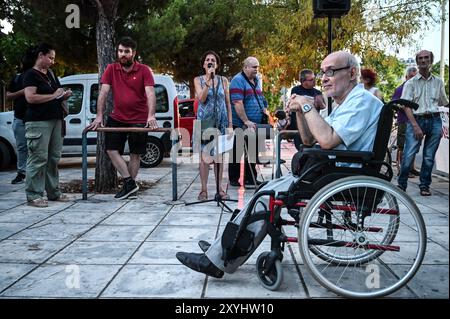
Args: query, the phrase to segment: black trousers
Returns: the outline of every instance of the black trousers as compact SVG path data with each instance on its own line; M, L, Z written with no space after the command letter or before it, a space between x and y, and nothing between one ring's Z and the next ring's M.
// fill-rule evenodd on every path
M242 150L237 149L237 143L238 137L236 136L234 140L233 151L232 156L230 156L228 168L229 182L238 182L240 175L240 161L242 153ZM252 171L255 179L257 178L256 163L249 163L248 154L249 147L247 138L244 141L245 145L244 154L244 185L246 181L247 182L252 184L254 183L252 175ZM233 125L233 129L235 130L239 127Z

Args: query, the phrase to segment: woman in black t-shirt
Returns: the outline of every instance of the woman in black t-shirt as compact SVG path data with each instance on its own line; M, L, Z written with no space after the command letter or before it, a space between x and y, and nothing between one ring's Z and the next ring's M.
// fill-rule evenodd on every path
M64 91L59 82L50 69L55 59L55 51L50 45L43 43L30 52L35 65L24 74L25 97L27 102L27 109L25 115L25 128L27 141L28 155L26 174L26 194L29 205L40 207L47 207L48 203L44 196L44 190L46 191L48 200L57 201L69 201L68 197L59 191L59 176L57 166L61 156L62 142L62 130L63 112L62 101L71 95L71 91Z

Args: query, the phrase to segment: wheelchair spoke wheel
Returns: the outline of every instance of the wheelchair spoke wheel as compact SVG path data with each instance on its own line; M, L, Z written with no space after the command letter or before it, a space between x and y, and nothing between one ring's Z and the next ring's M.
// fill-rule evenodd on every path
M256 267L258 278L262 286L269 290L275 291L278 290L282 283L283 278L283 274L282 267L280 260L276 259L271 265L267 265L270 261L270 252L264 252L257 257Z
M310 272L321 284L337 294L349 297L380 297L392 293L407 284L417 271L423 259L426 246L426 232L423 219L418 208L408 195L390 183L378 178L363 176L354 176L338 180L326 186L314 195L301 217L299 228L299 247L302 258Z

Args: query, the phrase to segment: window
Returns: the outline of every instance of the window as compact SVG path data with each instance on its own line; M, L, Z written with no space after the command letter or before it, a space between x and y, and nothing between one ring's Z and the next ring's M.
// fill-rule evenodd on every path
M98 90L98 84L93 84L91 87L90 96L90 100L89 105L91 114L96 114L97 112L97 101L99 93Z
M161 113L168 112L169 110L169 101L167 91L165 87L163 85L155 84L154 89L155 87L156 105L156 113ZM90 110L92 114L96 114L97 105L97 101L99 93L98 88L98 84L94 84L91 86L90 103Z
M166 89L163 85L155 84L154 89L155 87L156 105L156 113L161 113L170 111L169 110L169 101L167 91Z
M82 109L83 97L83 85L79 84L68 84L70 85L65 85L62 87L66 90L71 89L72 91L72 95L68 98L67 103L69 110L69 114L78 114L80 113Z

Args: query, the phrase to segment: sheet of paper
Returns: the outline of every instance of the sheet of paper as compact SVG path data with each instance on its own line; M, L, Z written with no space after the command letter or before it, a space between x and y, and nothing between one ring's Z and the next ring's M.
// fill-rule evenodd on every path
M233 147L234 139L234 133L231 135L219 135L218 138L218 143L217 147L218 151L217 153L220 154L230 151Z

